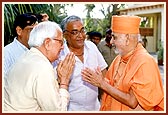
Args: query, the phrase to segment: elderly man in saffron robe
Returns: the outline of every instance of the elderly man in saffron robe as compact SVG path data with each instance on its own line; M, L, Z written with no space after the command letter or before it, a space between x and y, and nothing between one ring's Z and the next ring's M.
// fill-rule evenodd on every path
M112 16L112 28L114 37L111 41L111 43L116 46L115 51L119 54L114 60L108 70L104 79L103 75L98 68L94 71L87 68L83 69L82 74L84 80L104 90L105 92L102 98L101 102L101 106L100 111L129 111L134 110L144 111L142 110L149 111L153 111L164 110L164 95L163 86L159 70L157 64L153 58L142 45L142 44L138 42L139 31L140 17L136 16L130 16L124 15L126 16Z

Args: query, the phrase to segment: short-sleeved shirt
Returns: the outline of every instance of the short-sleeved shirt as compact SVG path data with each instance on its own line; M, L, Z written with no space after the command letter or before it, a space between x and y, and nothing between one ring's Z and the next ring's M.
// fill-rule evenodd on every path
M94 70L99 66L103 71L107 66L107 65L102 55L97 48L96 45L89 41L85 41L84 46L84 62L82 63L76 55L75 57L76 61L74 70L72 75L71 78L69 86L70 100L70 102L68 108L69 111L98 111L100 107L100 103L98 99L98 88L82 80L81 71L83 68L88 67L93 70ZM64 50L61 52L60 57L61 60L65 58L65 57L70 51L65 42L64 46Z

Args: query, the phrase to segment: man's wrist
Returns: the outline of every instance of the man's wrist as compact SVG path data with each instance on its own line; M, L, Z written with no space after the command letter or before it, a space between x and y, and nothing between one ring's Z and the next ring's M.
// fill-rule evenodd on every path
M59 84L60 88L63 88L68 89L69 85L65 83L61 83Z

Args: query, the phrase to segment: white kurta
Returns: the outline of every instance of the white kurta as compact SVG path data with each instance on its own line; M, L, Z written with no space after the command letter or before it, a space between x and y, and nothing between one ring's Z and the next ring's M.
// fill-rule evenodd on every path
M46 57L38 50L35 48L31 48L30 51L26 52L16 63L9 73L9 75L6 80L4 90L4 109L7 111L59 111L66 111L67 109L67 105L69 101L69 93L64 89L59 89L58 83L56 79L55 80L56 75L54 71L53 67Z

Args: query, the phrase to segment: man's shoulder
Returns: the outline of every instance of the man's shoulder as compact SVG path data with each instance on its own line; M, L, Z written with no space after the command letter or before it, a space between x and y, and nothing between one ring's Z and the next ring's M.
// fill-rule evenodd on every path
M10 43L4 47L4 51L6 52L13 51L15 47L15 45L14 41Z
M20 46L21 44L17 39L16 37L15 37L12 42L11 42L5 46L4 45L4 49L8 49L17 47L19 43Z
M94 43L89 40L85 40L85 44L88 45L86 44L92 45L96 45Z
M92 48L92 49L97 47L94 43L88 40L86 40L85 43L85 47Z
M97 46L99 48L104 47L106 45L106 41L104 40L102 40L102 42L101 40Z

